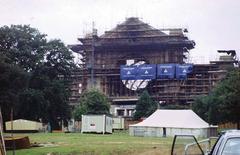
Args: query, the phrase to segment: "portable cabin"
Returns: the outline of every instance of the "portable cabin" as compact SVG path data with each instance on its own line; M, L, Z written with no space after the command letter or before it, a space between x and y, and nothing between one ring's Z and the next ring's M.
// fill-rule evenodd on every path
M112 117L105 115L82 115L82 124L81 133L104 133L102 134L108 133L112 133L113 126L112 123Z
M121 130L125 129L124 124L124 118L122 117L113 117L112 120L113 118L112 124L113 122L113 129L116 130Z

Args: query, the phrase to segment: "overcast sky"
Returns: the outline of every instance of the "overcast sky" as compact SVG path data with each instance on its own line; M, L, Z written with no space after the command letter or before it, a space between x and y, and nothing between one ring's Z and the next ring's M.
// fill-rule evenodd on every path
M102 34L106 30L113 28L118 24L124 21L126 17L138 17L143 21L148 23L156 28L188 28L189 32L188 36L190 39L195 40L196 44L195 50L191 50L190 57L192 62L199 63L207 62L209 60L216 60L217 56L217 49L224 49L228 50L232 49L237 50L240 55L240 0L117 0L34 0L0 0L0 26L15 24L29 24L33 27L37 28L40 32L47 34L49 39L59 38L66 44L72 44L77 43L77 38L92 30L92 22L95 21L95 26L98 30L98 34Z

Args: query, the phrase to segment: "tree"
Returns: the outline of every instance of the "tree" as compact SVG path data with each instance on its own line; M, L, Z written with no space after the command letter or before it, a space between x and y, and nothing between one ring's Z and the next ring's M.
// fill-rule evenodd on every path
M240 97L239 99L240 93L240 72L239 68L235 69L234 69L228 73L225 79L215 87L211 93L207 96L202 97L197 99L194 104L193 108L195 112L199 114L204 119L214 124L228 122L237 123L238 127L239 130L240 126L240 117L239 113L240 109Z
M164 104L160 105L159 109L189 109L189 105L173 104Z
M45 106L46 106L47 116L46 117L42 116L43 118L44 119L49 121L51 125L51 128L55 129L59 129L60 127L58 121L61 120L65 121L65 122L71 117L70 108L67 101L68 101L69 93L66 89L64 84L63 81L57 80L54 81L51 81L50 85L45 87L43 91L46 102Z
M211 124L215 124L219 123L222 119L222 117L223 117L221 112L218 108L219 99L215 96L211 95L207 96L201 96L196 99L193 105L193 111L194 111L202 118L206 121Z
M28 88L21 92L19 94L19 102L17 106L17 108L15 108L17 111L17 115L15 115L19 118L26 118L24 119L39 121L40 118L41 120L46 113L46 106L45 104L46 100L45 100L43 92L39 90Z
M91 91L84 92L81 97L79 106L77 106L73 113L75 119L79 120L81 119L81 115L86 114L109 114L109 112L110 104L109 104L105 95L101 93L97 90L89 90Z
M11 108L18 106L19 94L26 89L28 84L29 74L23 71L22 69L15 65L8 64L3 61L0 61L0 104L2 111L4 121L9 120L10 120L10 114Z
M11 27L5 26L0 28L0 69L4 69L0 78L0 91L4 91L0 95L0 104L7 108L12 103L15 113L15 118L22 118L34 120L39 120L40 117L45 122L50 122L53 127L57 127L56 119L60 118L65 120L70 117L69 107L67 103L69 95L69 83L68 79L72 71L75 67L72 54L60 40L55 40L47 41L45 34L41 34L38 30L27 25L12 25ZM5 112L4 108L2 112Z
M74 58L72 54L66 46L59 40L50 40L46 45L44 49L46 54L45 53L45 58L46 58L43 64L40 66L42 70L41 71L52 80L53 79L57 79L59 75L66 77L70 76L72 71L75 67L74 61L73 58Z
M63 43L59 40L52 40L48 42L44 48L45 52L45 60L38 64L38 66L32 71L32 75L29 84L29 88L36 89L42 91L45 101L45 112L46 110L45 116L41 114L41 118L46 121L49 121L53 129L57 129L60 127L58 121L60 119L65 121L70 118L70 108L68 104L68 98L70 94L68 77L72 74L71 73L75 66L72 55Z
M140 99L138 101L136 105L136 112L134 114L134 119L138 120L139 119L142 117L147 117L151 115L157 108L157 103L154 101L152 99L148 92L145 89L145 92L144 90L140 96Z
M32 70L33 70L40 61L44 59L44 47L46 44L46 36L45 34L41 34L37 29L33 28L32 28L28 25L11 25L11 27L5 26L1 27L0 30L0 52L5 54L7 58L8 63L17 65L27 71Z
M80 121L81 121L82 115L87 114L87 110L86 105L79 104L74 110L73 112L73 116L75 120Z
M68 98L70 94L68 77L70 77L71 73L75 66L72 55L63 43L59 40L50 40L44 48L45 52L45 60L39 64L36 68L32 73L32 76L29 84L31 88L40 90L43 92L45 101L48 106L46 106L46 112L48 117L42 120L49 121L53 129L59 128L58 124L59 118L66 121L70 116L70 110L68 104Z
M223 120L225 121L229 121L235 123L237 123L238 129L240 129L240 117L239 113L240 109L240 72L239 68L238 68L230 72L229 73L224 81L219 85L215 91L217 97L218 95L220 102L219 106L218 106L222 113L224 118Z

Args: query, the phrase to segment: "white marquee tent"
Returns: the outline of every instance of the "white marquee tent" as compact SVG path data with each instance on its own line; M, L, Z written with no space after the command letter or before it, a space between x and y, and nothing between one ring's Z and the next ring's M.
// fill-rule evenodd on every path
M177 134L186 135L194 135L197 137L206 137L208 133L209 125L208 123L203 120L196 114L191 110L156 110L154 113L143 121L137 124L129 126L129 131L130 135L135 136L147 136L156 137L173 136Z
M6 128L7 131L11 131L11 124L13 123L13 130L16 131L38 131L43 130L43 126L42 123L34 121L27 120L21 119L16 119L18 120L13 120L13 122L10 121L5 122Z

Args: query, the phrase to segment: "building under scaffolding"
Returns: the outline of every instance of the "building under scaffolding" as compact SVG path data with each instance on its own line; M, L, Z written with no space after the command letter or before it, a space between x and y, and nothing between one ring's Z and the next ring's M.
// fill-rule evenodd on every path
M138 19L139 18L127 18L125 22L116 26L116 28L106 32L102 35L98 37L96 30L93 30L93 33L83 38L77 39L82 43L77 45L71 45L70 48L75 52L81 54L82 67L73 73L72 97L70 99L70 104L74 105L79 102L80 93L93 87L98 89L106 95L111 103L111 114L119 116L131 116L135 108L135 106L139 96L138 94L143 88L147 89L151 96L160 104L191 104L196 96L208 94L212 88L224 75L226 71L221 66L221 64L228 65L234 63L233 56L227 56L232 60L227 62L223 60L222 62L216 61L209 64L203 64L193 65L193 71L188 75L187 79L182 80L176 79L133 80L122 80L120 77L120 65L127 65L154 64L184 64L189 50L193 49L195 45L194 41L189 39L186 35L187 31L186 29L156 29Z

